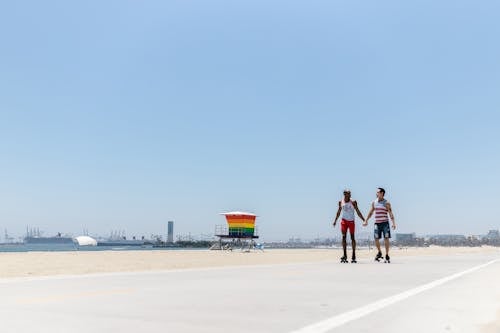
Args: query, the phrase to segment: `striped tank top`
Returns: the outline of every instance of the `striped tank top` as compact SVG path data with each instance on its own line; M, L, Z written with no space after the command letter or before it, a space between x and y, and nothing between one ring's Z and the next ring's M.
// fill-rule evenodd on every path
M373 202L375 211L375 223L379 223L388 222L389 220L388 215L388 211L386 207L387 200L383 199L385 200L380 201L376 200Z
M341 203L342 211L342 219L349 221L355 221L354 206L352 203L353 199L352 199L348 202L344 202L344 200L343 199Z

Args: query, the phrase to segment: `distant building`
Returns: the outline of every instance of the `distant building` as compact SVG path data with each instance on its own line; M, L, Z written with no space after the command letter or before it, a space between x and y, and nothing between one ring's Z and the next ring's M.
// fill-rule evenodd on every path
M491 240L500 240L500 234L499 230L489 230L488 234L485 237L486 239Z
M444 246L460 246L468 244L467 238L463 235L449 234L440 234L438 235L431 235L428 240L429 244L439 245Z
M416 244L416 239L417 241L416 234L414 233L396 233L395 235L395 239L398 244L403 245L412 245Z
M174 222L172 221L168 221L168 224L167 243L173 243L174 241L173 232L174 226Z

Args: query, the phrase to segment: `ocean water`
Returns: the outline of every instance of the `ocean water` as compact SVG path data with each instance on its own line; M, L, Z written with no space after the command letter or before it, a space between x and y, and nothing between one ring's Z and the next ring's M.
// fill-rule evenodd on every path
M39 251L50 252L73 251L110 251L108 250L120 251L135 250L133 251L142 250L180 250L186 248L174 247L153 247L152 245L138 246L86 246L80 247L75 244L29 244L15 243L13 244L0 244L0 252L26 252Z

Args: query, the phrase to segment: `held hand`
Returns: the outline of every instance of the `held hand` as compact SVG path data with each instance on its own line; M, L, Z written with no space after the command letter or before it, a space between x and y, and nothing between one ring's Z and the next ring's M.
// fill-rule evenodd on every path
M363 226L367 226L368 224L369 223L365 220L362 225Z

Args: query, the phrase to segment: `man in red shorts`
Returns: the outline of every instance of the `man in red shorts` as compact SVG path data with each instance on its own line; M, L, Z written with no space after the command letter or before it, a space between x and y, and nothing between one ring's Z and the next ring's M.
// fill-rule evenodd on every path
M352 258L351 262L356 264L355 248L356 250L355 231L355 210L357 214L364 222L365 220L362 215L358 208L357 202L353 199L351 199L351 193L349 189L345 189L343 193L345 197L337 204L339 205L335 220L334 219L333 226L335 227L338 219L342 212L341 229L342 236L343 256L340 261L347 264L347 247L346 236L348 229L351 236L352 246Z

